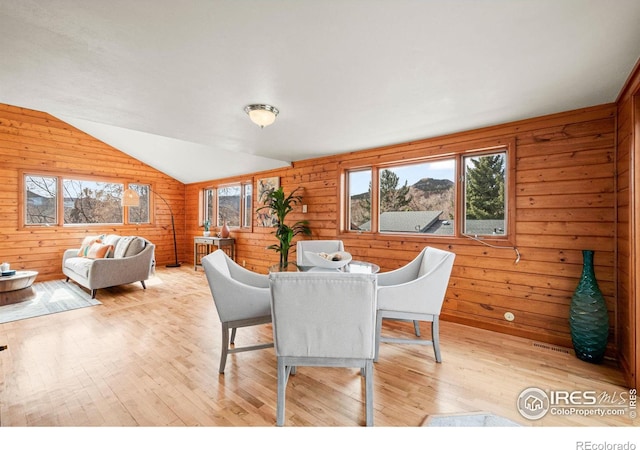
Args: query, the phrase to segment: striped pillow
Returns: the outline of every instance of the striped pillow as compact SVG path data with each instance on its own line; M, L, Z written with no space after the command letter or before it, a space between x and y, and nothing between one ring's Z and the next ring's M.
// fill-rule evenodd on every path
M92 245L93 244L97 242L101 242L100 240L101 236L88 236L84 238L80 248L78 252L78 256L82 257L86 257L89 250Z

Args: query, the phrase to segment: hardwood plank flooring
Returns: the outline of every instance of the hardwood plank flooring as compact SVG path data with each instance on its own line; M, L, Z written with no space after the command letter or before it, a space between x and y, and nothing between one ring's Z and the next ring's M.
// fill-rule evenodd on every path
M276 395L276 361L273 349L229 355L225 374L219 376L220 326L203 271L184 266L176 269L160 268L143 291L139 283L97 291L102 305L0 325L0 345L9 345L0 355L0 424L4 427L96 426L187 427L272 427L275 423ZM375 364L374 401L376 427L417 427L430 415L479 411L489 411L526 426L621 426L638 425L628 416L547 415L538 421L525 420L516 409L517 398L525 388L536 387L546 390L575 390L628 395L621 373L611 360L600 366L582 362L563 349L443 321L441 325L442 364L436 364L430 346L382 344L379 362ZM302 367L290 380L287 390L286 423L288 427L328 426L349 427L364 425L363 385L358 370ZM238 330L237 344L272 341L270 325ZM385 333L397 336L410 335L411 327L405 323L385 324ZM430 332L426 324L421 331L426 335Z

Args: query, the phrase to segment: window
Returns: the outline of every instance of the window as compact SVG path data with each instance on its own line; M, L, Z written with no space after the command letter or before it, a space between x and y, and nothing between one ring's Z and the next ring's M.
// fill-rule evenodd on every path
M37 176L25 175L24 181L26 200L25 215L24 220L26 225L44 225L57 224L58 220L57 211L57 190L58 181L57 177L45 176Z
M253 211L253 193L252 182L245 182L239 184L220 186L216 188L207 188L203 190L203 204L202 217L203 221L209 220L212 226L222 226L226 222L229 227L251 227Z
M242 183L243 195L243 227L251 227L252 223L253 209L253 186L252 182Z
M64 179L62 183L64 195L64 224L116 224L123 223L123 208L121 204L122 193L124 189L123 184L82 180Z
M22 190L24 198L24 209L23 222L25 226L64 226L98 224L125 224L125 212L121 202L125 183L47 175L29 174L24 173L22 177ZM128 208L126 223L150 223L150 186L142 184L126 184L140 195L140 206Z
M488 155L464 157L465 172L464 179L464 234L475 235L505 235L506 228L505 175L505 167L506 153L502 152Z
M348 229L351 230L366 230L370 231L371 227L371 185L372 169L365 169L363 170L356 170L348 172Z
M342 228L349 231L441 236L460 236L465 235L506 237L508 221L507 213L508 197L507 180L507 166L508 146L501 146L478 150L462 150L445 158L435 156L416 160L411 163L386 161L366 167L345 168L345 214Z
M216 206L215 202L216 196L216 190L211 188L203 190L203 199L204 203L203 208L204 211L203 216L203 222L209 221L211 226L215 226L216 222Z
M449 160L439 161L383 168L379 173L378 189L379 193L379 232L423 233L447 235L453 235L453 228L451 224L455 215L455 182L455 160Z
M151 186L142 184L128 184L129 188L137 192L139 199L139 206L127 208L128 214L128 223L145 224L150 223L150 207L149 203L150 197L149 195Z
M241 185L235 186L218 187L218 225L222 225L226 222L229 227L236 227L240 226L241 210Z

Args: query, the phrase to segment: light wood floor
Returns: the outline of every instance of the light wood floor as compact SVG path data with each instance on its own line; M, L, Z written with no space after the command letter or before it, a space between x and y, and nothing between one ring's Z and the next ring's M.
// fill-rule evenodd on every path
M176 269L161 268L143 291L139 284L97 291L103 305L0 325L0 345L9 345L0 355L0 425L13 426L274 426L276 403L276 362L273 349L230 355L225 375L218 375L220 327L203 271L186 266ZM428 415L482 411L489 411L527 426L564 426L633 425L629 415L618 417L547 416L537 421L526 420L517 412L516 401L523 388L536 387L546 390L587 390L622 395L627 394L620 371L611 363L599 366L582 362L572 355L522 339L445 322L441 324L442 364L435 364L431 346L382 344L380 360L375 366L375 426L419 426ZM291 378L287 389L286 426L356 426L364 424L363 385L357 369L302 368ZM237 343L271 340L271 326L239 330ZM411 327L404 322L386 326L387 333L411 335ZM422 333L430 333L426 324Z

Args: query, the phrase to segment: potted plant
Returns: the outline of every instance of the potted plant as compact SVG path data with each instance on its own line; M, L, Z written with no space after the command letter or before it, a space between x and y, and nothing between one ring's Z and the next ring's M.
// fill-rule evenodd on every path
M209 237L210 235L210 227L211 223L210 220L205 220L203 223L204 230L203 234L205 237Z
M265 191L261 199L264 205L257 209L257 213L262 210L267 210L276 217L276 224L274 233L279 242L266 248L279 252L280 262L279 260L280 267L284 268L288 266L288 259L293 239L297 234L312 235L307 221L298 221L290 226L285 223L286 216L293 210L295 205L300 204L302 200L302 196L295 193L301 188L299 187L293 190L290 194L286 196L282 187Z

